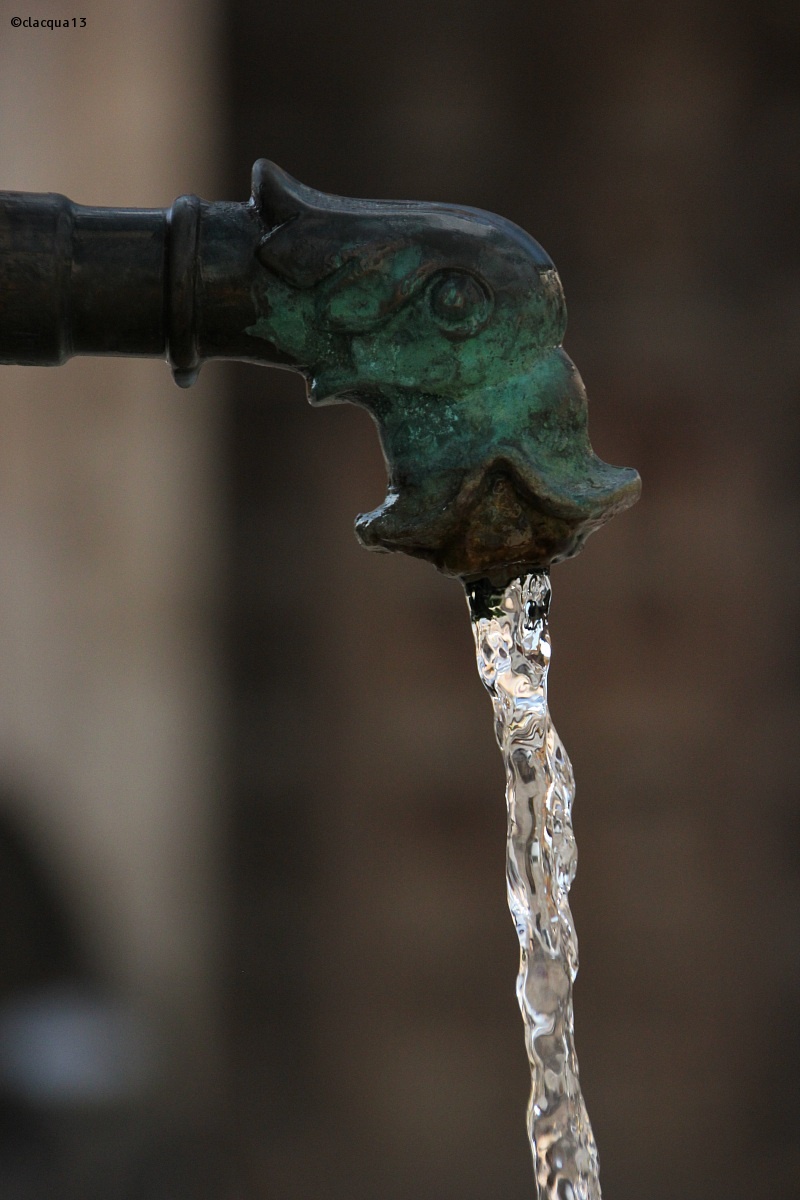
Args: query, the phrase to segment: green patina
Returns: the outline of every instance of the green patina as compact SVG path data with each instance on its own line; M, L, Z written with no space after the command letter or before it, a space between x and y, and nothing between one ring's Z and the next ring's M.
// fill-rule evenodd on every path
M560 347L566 322L563 297L556 270L538 245L509 221L474 210L435 205L349 201L307 189L270 165L262 166L254 193L266 230L258 253L263 269L253 294L259 317L246 331L275 347L306 375L312 404L352 401L370 410L378 427L389 473L388 499L377 510L358 519L356 529L363 544L376 549L399 550L428 559L448 574L498 579L521 567L540 568L576 553L589 533L636 500L641 486L636 471L607 465L595 456L589 444L586 395L576 369Z
M594 456L588 437L586 396L579 375L561 348L567 320L562 290L553 262L529 234L497 215L453 205L347 199L312 190L264 160L255 164L250 202L209 204L193 196L181 196L169 211L84 208L59 195L0 194L0 224L5 241L0 264L0 295L12 297L0 323L0 362L56 365L74 353L167 355L179 385L188 387L209 357L274 363L303 373L313 405L349 401L367 408L377 424L390 476L385 503L357 520L356 532L366 546L420 556L450 574L499 582L525 568L541 568L575 553L593 530L637 499L640 484L636 471L609 466Z

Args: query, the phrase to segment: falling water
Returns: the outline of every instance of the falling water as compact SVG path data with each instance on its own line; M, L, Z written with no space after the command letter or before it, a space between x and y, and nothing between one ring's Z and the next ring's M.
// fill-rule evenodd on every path
M532 1085L528 1111L528 1132L533 1155L538 1200L600 1200L599 1163L593 1134L580 1088L574 1041L572 990L578 967L577 942L568 900L577 858L571 816L574 788L571 765L553 725L547 704L547 678L551 652L547 618L551 590L548 574L540 570L496 590L485 581L467 588L480 676L493 701L496 737L502 751L507 777L507 896L521 948L517 995L524 1022Z

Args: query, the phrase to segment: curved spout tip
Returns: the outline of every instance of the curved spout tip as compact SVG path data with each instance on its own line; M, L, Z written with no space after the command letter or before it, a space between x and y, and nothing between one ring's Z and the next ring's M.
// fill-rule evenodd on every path
M578 553L588 537L610 519L632 505L640 496L641 480L634 470L609 466L594 457L595 478L576 490L571 501L556 500L543 485L534 492L511 460L499 459L464 481L454 496L435 495L436 479L429 479L428 486L406 490L401 497L393 492L381 507L358 518L355 533L366 548L402 552L430 561L443 573L469 581L486 578L501 585L518 574L547 568Z
M597 458L589 444L586 392L572 361L559 347L540 358L525 374L467 394L446 405L441 399L396 396L390 417L384 416L382 431L390 478L389 496L383 506L359 518L355 529L364 546L402 551L429 560L445 573L468 579L499 576L511 569L542 569L577 554L590 534L638 500L642 485L636 470L612 466Z

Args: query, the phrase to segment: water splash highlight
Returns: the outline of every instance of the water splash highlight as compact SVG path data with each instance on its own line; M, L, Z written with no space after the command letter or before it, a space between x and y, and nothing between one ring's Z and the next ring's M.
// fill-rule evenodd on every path
M520 944L520 966L516 989L524 1024L532 1084L527 1116L538 1200L601 1200L598 1153L580 1086L574 1039L572 991L578 968L578 947L567 895L576 871L577 855L571 813L575 790L571 765L551 720L547 697L547 680L551 654L548 620L551 589L547 571L537 571L497 589L486 581L467 586L479 674L493 702L496 735L506 768L508 900Z

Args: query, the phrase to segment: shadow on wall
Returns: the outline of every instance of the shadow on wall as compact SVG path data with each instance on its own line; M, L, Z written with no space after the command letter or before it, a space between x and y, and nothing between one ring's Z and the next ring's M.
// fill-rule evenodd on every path
M797 589L786 547L796 542L798 208L800 180L791 154L800 126L800 19L788 3L567 3L545 7L510 0L373 7L365 2L268 6L237 0L227 5L229 195L242 196L252 160L265 154L311 185L340 194L450 201L498 210L532 232L559 266L571 319L566 344L588 386L593 446L606 461L636 465L645 483L641 504L596 537L576 561L554 569L552 694L555 720L576 768L580 866L573 894L583 964L576 990L577 1048L608 1194L620 1200L795 1195L800 1181L789 1076L800 1068L785 1014L798 1011L797 978L784 949L798 941L796 831ZM513 992L516 945L504 906L502 782L459 589L416 563L365 556L352 541L351 518L383 499L383 477L373 431L357 412L306 412L299 384L235 368L229 444L232 707L229 990L240 1167L248 1196L305 1197L320 1184L326 1197L531 1195L524 1131L525 1061Z
M20 809L19 800L12 806L0 806L0 1194L10 1200L135 1200L190 1200L220 1194L213 1180L213 1166L159 1096L170 1061L161 1033L144 1012L131 1004L90 961L68 905L36 850L36 844L8 813Z

